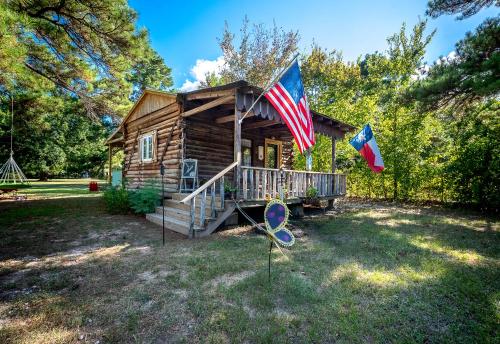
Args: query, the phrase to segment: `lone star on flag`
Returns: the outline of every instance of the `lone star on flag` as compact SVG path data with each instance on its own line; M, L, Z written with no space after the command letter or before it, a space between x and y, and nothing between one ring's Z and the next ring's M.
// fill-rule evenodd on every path
M351 139L350 143L366 160L370 169L377 173L381 172L384 168L383 160L379 149L377 145L370 126L368 124L352 139Z

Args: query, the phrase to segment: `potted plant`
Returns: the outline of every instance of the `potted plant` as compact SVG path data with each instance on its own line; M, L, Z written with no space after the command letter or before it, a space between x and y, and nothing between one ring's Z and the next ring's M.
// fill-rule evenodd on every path
M316 206L319 206L318 191L317 189L311 186L312 187L308 187L306 191L306 198L304 199L304 203Z
M236 191L237 191L236 187L233 187L230 183L226 182L224 185L224 198L228 199L232 199L236 198Z

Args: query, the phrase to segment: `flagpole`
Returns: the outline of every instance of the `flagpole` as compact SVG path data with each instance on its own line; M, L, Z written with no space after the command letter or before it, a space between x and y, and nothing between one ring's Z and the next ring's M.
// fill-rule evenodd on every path
M267 93L270 88L274 85L276 81L280 79L285 72L290 68L294 61L298 58L299 54L300 53L296 53L292 59L282 71L273 79L272 80L263 91L251 105L250 107L245 113L239 121L239 124L241 124L243 120L253 108L264 94Z

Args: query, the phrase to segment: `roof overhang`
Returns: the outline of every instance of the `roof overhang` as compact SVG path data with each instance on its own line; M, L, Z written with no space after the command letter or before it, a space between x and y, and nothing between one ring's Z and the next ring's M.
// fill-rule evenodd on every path
M340 138L344 138L345 134L356 129L354 126L335 119L316 111L311 111L312 118L315 132L331 137ZM255 104L252 110L252 115L267 120L274 121L278 123L285 124L281 116L269 102L264 98L260 98L257 104ZM240 111L245 112L250 108L255 100L263 91L262 89L254 86L249 85L245 82L246 86L243 86L243 97L238 97L238 102L237 106Z
M238 91L244 97L237 97L238 101L237 107L244 113L264 90L260 87L254 86L243 80L234 82L219 86L199 89L193 91L174 94L166 92L148 89L144 91L124 118L117 129L106 139L106 144L119 143L123 138L123 127L127 120L131 116L147 94L151 94L160 95L173 98L182 103L193 101L209 100L215 98L226 97L230 94L236 94ZM353 131L357 128L351 125L335 119L316 111L311 111L315 132L332 137L339 138L343 138L347 132ZM280 115L263 96L254 107L252 112L254 116L270 121L275 121L278 123L284 124Z
M142 102L147 94L151 94L163 96L175 99L177 98L177 95L172 93L156 90L149 89L145 89L124 118L122 120L120 124L116 130L109 136L105 142L106 145L108 145L119 141L120 132L122 137L121 140L123 140L123 126L136 109Z

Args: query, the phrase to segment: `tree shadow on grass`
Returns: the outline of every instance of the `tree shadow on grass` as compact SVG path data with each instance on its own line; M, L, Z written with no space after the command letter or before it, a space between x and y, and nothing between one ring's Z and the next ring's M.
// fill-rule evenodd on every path
M127 240L131 240L138 245L153 239L157 239L156 243L161 243L161 228L145 220L144 216L134 215L113 215L106 213L104 203L100 197L71 197L63 199L47 199L22 202L15 202L0 204L0 259L4 260L25 257L39 257L59 253L93 245L97 243L102 246L113 245ZM170 231L166 231L167 240L179 240L183 237Z
M369 338L384 341L414 341L485 342L492 341L499 336L496 320L498 293L500 289L499 256L498 248L500 243L498 232L472 230L468 224L458 225L439 219L432 221L424 215L402 216L398 213L374 214L367 212L357 212L334 220L317 222L311 236L315 244L311 250L300 253L298 259L304 261L315 261L321 278L320 293L325 293L333 298L338 294L347 293L355 306L347 304L349 317L355 314L360 330L367 333ZM329 248L332 254L325 256L320 254ZM341 311L333 316L342 316ZM318 305L319 309L328 306Z
M23 273L20 282L10 285L2 284L2 289L28 289L37 284L42 291L21 296L3 308L1 316L13 323L35 319L21 335L28 342L30 331L48 335L51 328L63 335L70 330L69 341L75 341L78 331L89 334L86 340L120 342L144 338L152 339L192 338L202 341L213 338L258 342L494 342L498 335L495 304L498 300L499 282L497 254L498 236L430 217L412 217L391 212L346 214L336 219L325 221L308 221L307 237L299 238L286 259L274 250L271 285L267 281L267 240L258 236L229 237L207 240L170 242L160 250L160 229L146 227L146 222L136 217L113 217L97 211L97 204L83 211L80 203L63 202L68 209L57 218L67 224L42 230L54 233L57 239L74 238L77 233L85 233L89 241L99 245L58 265L46 264ZM21 246L26 252L7 251L7 257L20 257L48 252L59 254L68 250L69 242L45 244L40 238L40 247ZM127 236L96 237L92 235L114 232L119 221L124 225L138 222ZM20 223L20 227L11 227L15 236L26 238L32 225ZM16 336L20 328L13 325L4 330L4 339ZM39 227L46 214L32 218ZM78 211L82 214L72 223L73 212ZM225 275L231 283L223 283Z
M0 245L0 315L5 325L0 332L0 342L34 342L49 338L62 342L76 342L82 332L88 342L105 339L121 343L139 328L154 328L149 308L140 308L150 304L154 294L149 288L150 284L163 285L160 292L169 293L164 286L167 277L159 273L147 272L154 266L158 266L167 261L168 251L161 248L161 228L148 222L142 217L131 215L108 215L102 209L103 203L97 198L69 198L62 200L38 200L2 207L2 224L0 234L3 238ZM182 236L167 232L167 244L171 246L184 242ZM156 303L176 301L171 294L153 299ZM157 325L161 328L177 323L176 318ZM177 279L169 283L177 283Z
M332 221L319 221L313 226L317 227L315 231L324 240L333 245L340 240L348 238L346 245L350 241L354 244L364 246L368 251L373 250L378 253L378 248L384 248L384 253L393 254L399 253L404 256L406 252L399 252L398 249L410 249L414 246L426 247L418 243L430 243L429 248L436 247L436 253L450 251L462 251L487 258L500 259L500 231L490 230L499 227L491 224L491 219L485 218L478 225L466 217L448 217L444 214L437 215L427 214L407 214L396 212L377 213L361 211L341 217Z

